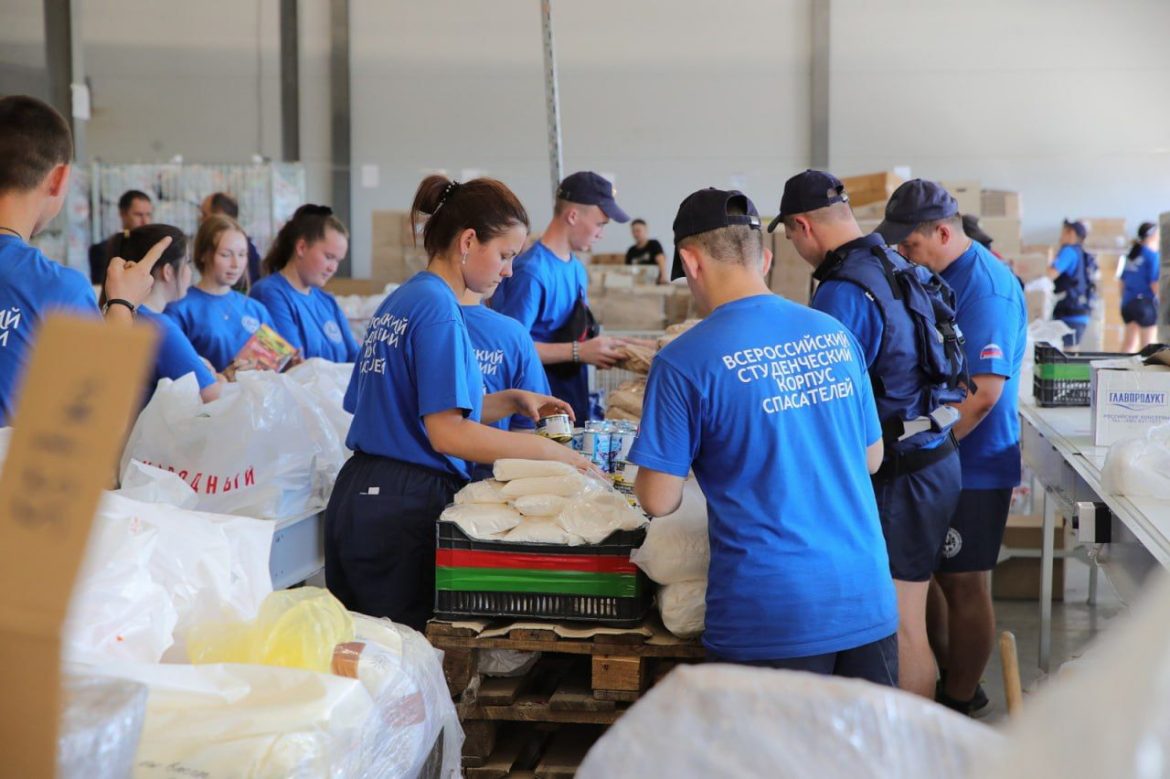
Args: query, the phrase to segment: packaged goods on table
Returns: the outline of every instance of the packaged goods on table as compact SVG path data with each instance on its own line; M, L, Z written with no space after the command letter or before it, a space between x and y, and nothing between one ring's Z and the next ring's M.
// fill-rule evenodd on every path
M126 680L74 675L66 675L62 681L63 705L58 738L57 775L60 779L119 779L131 775L146 713L147 689L144 685Z

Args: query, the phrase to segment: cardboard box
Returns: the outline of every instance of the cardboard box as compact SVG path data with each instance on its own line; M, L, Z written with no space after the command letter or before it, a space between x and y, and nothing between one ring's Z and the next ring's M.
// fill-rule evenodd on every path
M945 180L938 182L957 200L960 214L971 214L977 216L982 216L982 191L978 180Z
M371 264L371 279L384 285L388 283L402 283L426 267L428 259L425 251L420 248L403 247L375 246L372 251Z
M1137 365L1127 359L1093 361L1092 365L1090 403L1094 446L1109 446L1122 439L1143 437L1150 427L1170 421L1170 367Z
M979 226L993 238L992 248L1003 256L1014 259L1021 254L1022 240L1021 236L1022 224L1020 219L1007 217L982 217Z
M609 290L603 298L591 300L591 307L596 318L608 331L662 331L666 325L666 296L642 294L635 291Z
M425 222L420 221L412 234L409 212L399 211L380 211L372 211L372 222L371 245L376 248L383 247L416 247L412 235L417 235L417 246L422 247L422 233Z
M1048 271L1050 260L1049 254L1030 254L1022 253L1011 259L1012 270L1026 283L1044 277Z
M592 254L591 263L597 265L625 265L625 254Z
M157 332L146 326L117 328L54 314L42 324L27 369L0 482L0 673L6 702L0 706L0 777L51 777L56 775L59 721L63 707L60 680L62 633L78 571L82 564L92 524L103 489L109 487L153 361Z
M981 190L981 209L983 217L1002 217L1022 219L1022 203L1020 193L1011 191L999 190Z
M854 205L853 208L854 217L860 222L865 221L871 221L880 222L884 217L886 201L880 201L861 206Z
M364 296L383 294L386 282L370 279L359 279L334 277L326 284L325 291L337 296L359 295Z
M781 232L777 231L773 236L772 246L773 260L768 279L770 289L785 298L801 304L808 305L810 298L812 267L800 257L791 241L786 238Z
M992 576L992 594L994 599L1011 600L1039 600L1041 579L1041 560L1037 557L1018 557L1007 559L996 566ZM1043 517L1039 515L1013 516L1009 516L1002 546L1008 549L1037 550L1041 548ZM1053 567L1053 601L1064 601L1064 559L1056 558ZM1060 521L1054 528L1054 549L1068 549L1067 532Z
M1085 243L1086 248L1091 249L1123 251L1133 241L1126 229L1126 222L1125 218L1078 217L1086 226L1088 233Z
M903 183L903 179L892 171L881 172L849 177L842 179L842 183L853 207L864 206L874 203L886 203L896 188Z

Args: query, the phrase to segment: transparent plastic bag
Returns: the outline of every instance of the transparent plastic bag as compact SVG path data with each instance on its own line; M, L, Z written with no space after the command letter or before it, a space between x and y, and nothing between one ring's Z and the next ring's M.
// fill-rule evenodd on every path
M663 584L700 580L706 580L710 556L706 500L693 478L684 484L682 503L674 513L654 519L648 525L644 544L631 552L631 560L654 581Z
M1102 487L1109 494L1137 497L1149 497L1170 501L1170 423L1165 423L1149 429L1144 437L1119 441L1110 447L1102 472Z
M701 580L664 585L658 590L657 600L664 626L673 634L681 638L691 638L701 634L705 626L705 601L707 582L705 578Z
M506 532L517 526L524 518L511 506L499 504L463 504L448 506L439 517L441 521L455 522L469 537L484 540L490 539L498 534Z
M526 517L552 517L560 513L565 507L567 499L563 497L552 495L527 495L516 498L513 502L515 508Z
M147 687L134 681L67 674L62 681L63 708L58 735L57 764L57 779L125 779L132 771L146 714Z
M454 503L458 505L469 504L507 504L507 499L499 493L504 484L491 478L485 480L469 483L457 492L454 497Z
M568 464L555 461L549 461L505 458L496 461L493 467L493 474L498 481L507 482L518 479L563 476L571 476L576 474L576 470Z
M204 624L192 629L187 640L190 661L194 664L229 663L250 663L326 672L330 670L335 645L354 639L353 619L336 598L326 590L314 587L302 587L297 589L277 591L266 597L253 621L221 624Z

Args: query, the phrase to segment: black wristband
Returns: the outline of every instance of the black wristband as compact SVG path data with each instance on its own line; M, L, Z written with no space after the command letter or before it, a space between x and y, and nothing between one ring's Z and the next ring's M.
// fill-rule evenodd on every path
M112 306L117 305L124 306L129 309L132 314L136 313L136 306L124 299L113 298L107 300L105 304L104 311L108 311Z

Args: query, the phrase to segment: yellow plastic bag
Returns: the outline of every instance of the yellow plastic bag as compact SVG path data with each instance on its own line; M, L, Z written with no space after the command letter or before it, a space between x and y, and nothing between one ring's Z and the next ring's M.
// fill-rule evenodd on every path
M329 672L335 645L354 640L354 625L352 617L332 594L321 588L303 587L299 589L276 591L265 598L255 619L248 622L205 624L193 627L188 637L188 657L193 664L227 663L245 663L305 669L325 673Z

